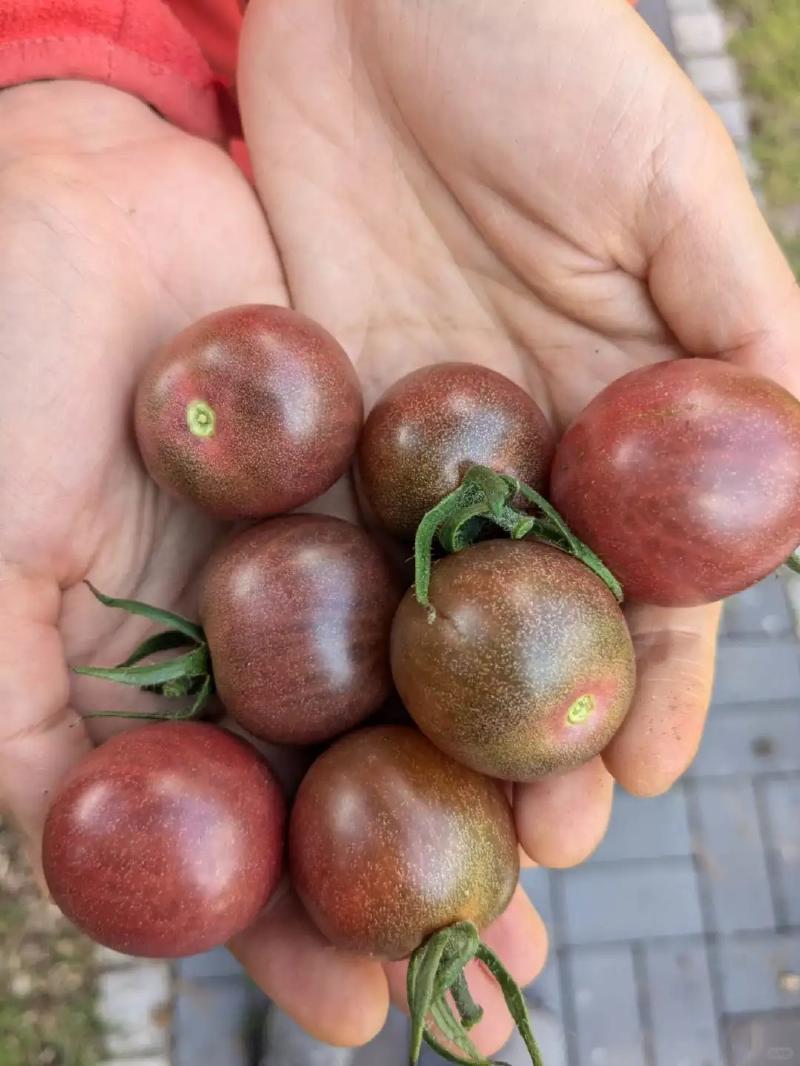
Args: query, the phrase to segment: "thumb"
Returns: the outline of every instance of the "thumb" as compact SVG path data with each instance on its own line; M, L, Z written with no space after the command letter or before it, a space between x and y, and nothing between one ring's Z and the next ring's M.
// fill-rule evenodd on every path
M772 378L800 397L800 291L790 268L761 213L729 137L712 111L696 99L671 127L672 132L662 147L665 166L655 169L644 216L645 243L649 251L649 287L657 307L684 349L692 355L725 358Z
M91 743L80 716L68 706L69 680L62 644L57 627L62 597L56 582L20 571L0 561L0 808L10 814L25 837L34 871L41 881L41 835L51 797L67 770L90 749Z

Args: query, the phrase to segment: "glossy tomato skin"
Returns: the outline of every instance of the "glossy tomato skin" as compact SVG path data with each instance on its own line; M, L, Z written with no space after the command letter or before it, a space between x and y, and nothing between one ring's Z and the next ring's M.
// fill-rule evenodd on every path
M267 902L281 877L284 844L285 802L270 769L254 749L240 739L210 724L188 722L152 724L116 735L85 758L66 779L49 812L44 831L43 858L45 877L55 902L75 924L96 941L121 952L148 957L176 957L194 954L221 944L248 926Z
M137 392L135 411L137 440L148 471L161 487L198 505L220 518L263 517L288 511L323 493L345 472L353 457L363 416L363 402L357 375L345 352L323 328L292 309L262 305L247 305L213 313L187 328L165 346L145 371Z
M635 666L632 642L622 613L608 588L584 564L552 547L533 541L489 540L442 559L434 565L429 598L437 613L432 623L410 589L399 607L392 631L392 669L397 690L416 724L442 751L475 770L504 780L525 781L582 764L602 750L621 724L634 692Z
M482 465L515 477L539 490L545 485L553 452L553 435L539 407L524 390L499 373L476 364L455 362L435 364L416 370L393 385L378 402L365 423L358 449L358 470L368 512L383 529L402 540L413 540L418 524L426 512L457 487L469 466Z
M291 814L289 840L290 866L294 886L315 924L334 945L350 951L386 959L404 959L432 933L457 921L468 920L483 928L504 911L518 879L519 861L512 811L500 785L449 760L414 729L401 726L381 726L362 730L340 739L312 765L301 785Z
M800 543L800 403L779 385L721 360L690 358L652 365L623 376L600 393L573 423L558 446L551 481L551 498L576 533L602 557L623 585L627 598L665 606L690 606L715 601L746 588L776 569Z
M209 642L218 692L227 710L244 728L262 739L280 743L309 744L328 739L362 721L382 704L390 692L389 637L392 620L402 589L386 557L364 530L340 519L322 515L295 515L272 519L243 532L221 546L207 568L200 595L200 616Z

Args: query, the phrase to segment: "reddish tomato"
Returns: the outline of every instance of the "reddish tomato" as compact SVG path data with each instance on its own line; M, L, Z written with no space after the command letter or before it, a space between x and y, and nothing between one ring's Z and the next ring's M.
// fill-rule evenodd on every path
M392 632L392 670L399 695L418 726L442 751L475 770L506 780L524 781L579 765L601 751L622 722L634 692L635 666L631 639L623 616L610 590L583 563L559 550L535 541L489 540L442 559L433 566L429 600L437 613L433 622L409 590L398 609Z
M246 729L265 740L296 744L318 743L350 728L377 709L388 696L391 685L388 649L392 618L401 594L400 586L385 556L362 528L324 515L296 515L272 519L244 532L220 548L210 562L201 590L200 613L211 651L217 688L228 711Z
M323 493L346 471L355 450L363 412L360 384L346 353L322 327L294 311L280 307L248 305L211 314L182 332L162 350L145 372L136 397L136 427L139 446L149 472L159 485L222 518L263 517L288 511Z
M511 381L487 367L467 363L444 363L424 367L402 378L385 393L367 419L359 444L358 461L361 484L371 515L388 533L411 541L424 514L458 486L468 467L478 464L515 477L540 490L545 483L553 451L553 436L542 412L528 394Z
M271 771L252 747L230 734L206 723L157 723L122 733L97 748L69 774L47 817L43 843L44 872L53 898L65 914L94 940L128 954L158 957L187 956L221 944L249 925L266 903L281 878L286 804Z
M557 449L552 475L552 500L575 532L593 548L620 580L627 597L665 606L687 606L715 601L749 586L778 567L800 543L800 404L778 384L723 361L693 358L657 364L625 375L601 392L570 427Z
M340 739L312 765L297 794L290 821L290 865L294 885L313 920L330 942L347 950L388 959L405 958L431 934L458 921L470 921L484 928L506 908L518 880L519 863L515 829L509 804L499 785L451 761L416 731L399 725L365 729Z

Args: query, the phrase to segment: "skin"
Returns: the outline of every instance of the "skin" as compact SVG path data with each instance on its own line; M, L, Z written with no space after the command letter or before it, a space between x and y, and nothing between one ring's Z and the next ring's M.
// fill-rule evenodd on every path
M625 620L610 591L585 565L555 548L533 541L489 540L438 561L433 568L429 599L437 614L433 621L409 589L398 610L392 632L392 671L399 694L418 726L442 751L477 771L510 781L526 781L583 764L603 750L620 725L631 703L635 677L634 653Z
M386 959L404 959L433 933L458 921L471 921L482 929L505 911L517 884L519 861L512 811L499 785L454 763L414 730L395 725L362 730L339 740L314 763L301 784L293 806L288 840L292 883L317 926L331 943L346 950Z
M150 957L176 957L194 954L222 944L254 920L277 886L282 871L286 812L282 792L264 760L244 741L205 723L157 723L120 735L87 756L68 775L48 814L43 837L44 872L53 898L66 915L94 940L120 952Z
M0 802L23 828L38 854L49 789L110 726L81 721L80 712L107 707L107 690L69 677L68 662L118 662L146 630L92 604L79 581L191 613L190 588L218 533L215 524L156 490L142 470L128 429L132 391L150 354L197 317L236 303L289 303L330 329L354 359L370 406L393 382L419 366L446 359L486 362L534 395L554 426L563 429L604 385L637 366L687 354L725 359L774 378L800 395L800 292L752 197L732 146L714 115L636 14L618 0L507 0L502 4L392 0L368 5L346 0L250 0L240 47L239 98L266 227L250 189L221 151L170 127L138 101L101 85L55 82L9 88L0 95L0 361L2 365L0 515ZM642 795L662 792L684 771L699 744L713 672L717 608L667 609L642 604L627 612L639 665L635 705L602 759L622 785ZM376 963L332 949L299 912L275 904L234 946L267 993L324 1041L355 1044L368 1040L383 1025L388 1003L386 972ZM514 787L514 801L526 852L549 862L574 858L573 831L585 850L601 838L611 793L610 776L580 807L550 794L540 816L538 783ZM487 931L522 984L536 976L545 946L541 923L517 896L504 917ZM486 1054L501 1045L509 1030L507 1015L490 1007L475 1036ZM334 514L353 516L352 499L342 490ZM399 964L387 971L395 998L402 983ZM555 780L573 798L575 771Z
M168 343L147 367L137 391L135 410L137 441L149 473L160 486L222 518L264 517L293 509L320 495L345 473L355 449L364 409L356 373L345 352L325 330L299 313L280 306L248 305L217 312L190 326Z
M385 556L363 529L324 515L297 515L270 520L244 532L222 546L209 562L200 597L200 616L210 645L217 689L226 709L246 730L263 739L278 743L307 744L321 742L349 729L377 709L388 696L391 684L388 657L389 631L402 590Z
M745 589L780 566L800 542L800 403L781 386L736 367L711 360L688 360L635 371L609 386L578 417L559 444L552 474L551 499L577 534L596 550L622 583L627 597L665 606L690 606L711 602Z
M466 363L441 363L422 368L399 380L379 399L365 423L358 449L358 470L368 512L386 531L399 538L413 541L417 526L427 511L459 485L464 474L471 465L482 465L517 478L539 490L545 485L553 452L553 435L538 405L517 384L488 368Z

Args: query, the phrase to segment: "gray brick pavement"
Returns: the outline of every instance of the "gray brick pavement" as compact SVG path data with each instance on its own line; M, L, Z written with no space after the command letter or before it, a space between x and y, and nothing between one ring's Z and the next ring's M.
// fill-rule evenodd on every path
M646 943L643 950L644 966L642 985L646 992L653 1066L676 1066L680 1063L693 1064L711 1064L720 1062L721 1055L714 997L705 941L699 938L691 941L674 940Z

